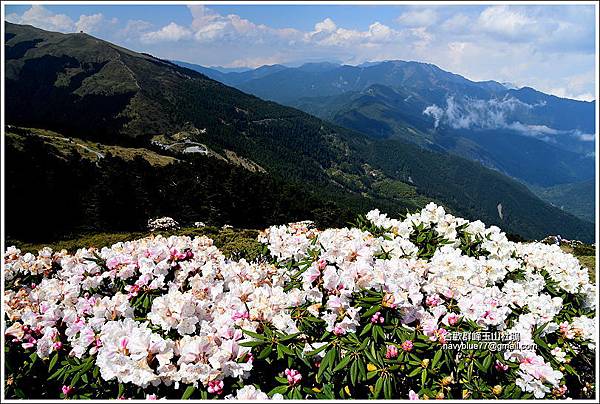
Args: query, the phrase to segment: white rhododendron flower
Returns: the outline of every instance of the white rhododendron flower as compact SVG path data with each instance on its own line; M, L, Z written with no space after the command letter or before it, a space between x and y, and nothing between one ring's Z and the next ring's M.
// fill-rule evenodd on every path
M4 253L6 287L4 297L6 342L45 359L59 354L83 360L91 357L102 378L149 389L166 386L176 391L191 385L211 397L244 400L264 400L270 396L254 385L260 353L282 356L296 355L306 363L325 361L330 339L356 338L361 343L380 330L386 360L395 360L423 348L449 345L454 331L505 332L519 337L518 343L500 352L493 369L509 376L521 393L538 398L565 395L565 367L575 354L596 350L595 286L578 260L555 245L511 242L497 227L454 217L432 202L419 212L407 215L404 219L391 218L375 209L367 214L365 227L320 230L310 221L270 227L258 235L270 255L252 262L227 258L208 237L153 236L94 249L81 249L72 254L44 249L34 255L10 246ZM276 370L272 361L274 374L265 377L284 383L281 392L313 382L295 365ZM263 350L261 337L269 341L288 335L294 349L273 345L272 353ZM395 342L387 325L393 319L396 328L412 337ZM152 223L154 230L177 225L165 217ZM414 398L423 396L416 384L404 392ZM312 338L307 330L314 326L327 336ZM457 362L465 359L461 351L450 351ZM162 391L149 390L151 397L163 396ZM340 359L351 349L340 349ZM452 374L442 383L453 384ZM274 399L284 398L280 393L271 394Z

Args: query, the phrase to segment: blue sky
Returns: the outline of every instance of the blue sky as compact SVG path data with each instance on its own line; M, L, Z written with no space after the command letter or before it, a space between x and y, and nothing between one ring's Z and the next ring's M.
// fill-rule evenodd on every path
M589 100L595 98L595 7L591 5L447 5L443 6L411 5L205 5L6 5L5 14L7 21L34 25L44 29L65 32L83 31L137 51L147 52L162 58L175 59L209 66L250 67L278 63L294 65L307 61L334 61L351 64L388 59L416 60L431 63L474 80L508 81L520 86L528 85L559 96Z

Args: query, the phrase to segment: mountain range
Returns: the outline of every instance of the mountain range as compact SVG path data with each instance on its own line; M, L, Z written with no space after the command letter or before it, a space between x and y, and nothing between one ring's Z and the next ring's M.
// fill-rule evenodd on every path
M45 163L35 161L39 173L56 175L55 182L81 165L93 178L121 182L119 169L129 181L123 190L142 200L152 214L178 213L195 219L202 212L220 212L227 204L213 197L221 185L224 195L234 195L236 187L247 189L249 178L260 178L266 189L244 193L245 197L227 208L229 216L214 214L215 221L227 217L250 221L251 210L239 216L240 205L258 206L256 198L263 198L272 192L279 215L264 217L266 221L294 219L299 213L308 219L318 219L325 213L314 206L316 201L332 208L326 215L331 224L344 225L347 216L338 212L364 213L375 206L395 215L420 207L431 200L445 205L452 213L498 225L508 232L532 239L558 233L565 237L593 240L595 226L541 200L523 184L503 174L437 146L423 148L422 143L397 134L376 135L368 129L340 123L248 94L192 69L142 53L137 53L83 33L67 34L46 31L30 26L5 23L5 81L6 123L11 125L10 148L25 166L29 148L38 154L45 147L57 157ZM142 168L147 164L137 158L130 163L97 151L91 155L98 160L94 166L83 162L93 147L103 150L123 150L160 161L170 158L169 168L162 168L154 183L145 182ZM13 170L8 179L7 205L18 211L20 192L31 192L21 170ZM220 73L237 77L253 77L248 84L289 71L286 67L272 66L257 71ZM81 179L72 178L83 182L52 196L57 200L69 196L70 203L77 204L79 192L87 186ZM212 179L232 170L223 184L212 182L207 188L205 179L194 170L198 167ZM585 133L590 122L562 117L553 126L578 124ZM332 66L316 64L304 67L311 74L326 74ZM93 197L78 202L93 207L105 196L98 190ZM414 123L405 127L415 131L414 136L433 135ZM430 104L437 90L433 89L420 96L424 105ZM273 82L273 86L282 85L281 93L291 97L296 89L283 87L283 80ZM54 213L39 200L40 219ZM447 84L459 91L462 81L450 75ZM485 91L474 85L463 96L474 97ZM58 153L68 144L78 146L79 153ZM155 189L158 182L168 188L171 181L178 193ZM104 209L92 209L99 221L107 221ZM7 234L13 233L20 222L12 220L7 226ZM51 129L51 134L14 127ZM306 100L311 91L298 91L298 99ZM423 124L432 124L432 118L420 113ZM145 199L153 196L165 201L159 205ZM104 168L113 173L109 180L101 175ZM139 225L147 218L138 209ZM238 174L240 169L252 171L252 175ZM186 199L185 210L178 205L180 199ZM579 175L579 168L573 167L573 176ZM61 165L61 171L54 170L53 164ZM326 93L323 98L342 94ZM192 194L179 197L186 189ZM111 201L120 196L111 193ZM163 175L170 176L165 185ZM66 159L70 168L61 163Z
M362 132L374 138L401 139L435 151L450 153L478 162L524 183L545 199L547 193L542 189L562 187L583 192L585 188L570 185L595 179L595 103L561 98L546 94L529 87L517 88L510 84L493 81L476 82L443 70L433 64L399 61L385 61L354 66L331 63L310 63L297 67L288 67L280 65L264 66L243 72L229 73L188 63L176 62L243 91L271 100L295 107L334 123ZM595 207L593 195L576 194L575 197L588 201L582 211L581 204L574 210L562 203L563 208L587 220L594 217Z

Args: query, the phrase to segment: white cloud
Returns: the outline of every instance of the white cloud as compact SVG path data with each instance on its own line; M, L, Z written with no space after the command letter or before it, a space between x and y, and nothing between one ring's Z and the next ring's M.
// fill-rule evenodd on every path
M99 13L91 15L81 15L79 19L75 24L76 31L82 31L86 33L92 33L101 30L103 23L105 23L103 14ZM117 23L114 20L113 23Z
M71 18L64 14L54 14L43 6L39 5L32 5L30 9L27 10L21 15L13 13L6 16L7 20L14 23L21 24L32 25L39 28L52 31L71 32L75 29L75 24Z
M142 34L140 38L143 43L171 42L190 38L192 35L191 31L187 28L177 24L174 21L157 31L153 31Z
M121 29L117 30L115 36L120 39L128 41L134 41L140 38L143 34L149 32L153 26L150 22L143 20L128 20L125 26Z
M537 22L525 14L518 10L505 5L492 6L485 9L479 16L477 23L477 29L504 38L508 38L512 40L526 40L528 36L536 34Z
M324 20L315 24L315 33L322 32L326 32L330 33L335 31L337 27L336 25L332 19L328 17Z
M531 136L547 142L556 142L558 136L566 136L587 142L595 140L594 134L585 134L578 130L560 130L539 124L524 124L515 118L538 107L542 107L547 104L543 102L532 104L528 104L508 95L501 99L491 99L487 100L464 97L456 100L454 96L446 97L446 107L441 107L434 104L425 108L422 113L432 118L434 130L443 124L454 129L510 129L526 136Z
M427 27L435 24L438 20L438 14L434 9L430 8L416 8L405 12L396 18L396 22L403 26L408 27Z
M277 43L290 45L290 42L299 39L301 35L300 31L290 28L284 28L280 29L272 28L263 24L256 24L235 14L231 14L224 16L205 6L201 5L187 5L192 15L191 29L196 40L203 43L216 41L225 42L246 42L250 44L263 43Z
M348 27L336 20L336 8L332 7L328 17L313 22L313 28L302 30L294 28L260 24L236 14L220 14L215 6L187 5L192 21L186 24L177 19L165 26L155 26L144 20L128 20L117 26L95 15L81 16L76 22L63 14L54 14L42 6L35 5L20 15L14 13L7 15L7 20L70 33L83 26L86 32L101 32L102 37L140 51L149 51L164 58L186 60L200 64L230 66L246 62L252 65L262 60L272 63L292 63L328 60L351 64L382 60L415 60L430 63L473 80L493 80L531 87L565 97L589 100L595 98L594 58L595 54L595 8L589 5L529 6L504 5L483 6L404 6L392 26L376 20L369 21L362 27ZM282 12L293 18L293 9L280 5Z
M442 30L455 33L459 33L468 30L472 23L472 18L462 13L457 13L446 19L441 25Z

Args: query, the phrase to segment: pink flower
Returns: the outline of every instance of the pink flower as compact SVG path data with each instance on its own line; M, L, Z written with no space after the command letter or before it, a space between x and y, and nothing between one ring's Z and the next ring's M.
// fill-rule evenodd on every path
M377 311L371 318L371 323L376 324L376 323L380 323L383 324L384 322L385 321L383 316L381 316L381 312Z
M443 328L441 328L437 330L434 333L437 338L438 341L442 344L446 344L447 342L446 338L446 334L449 332Z
M62 388L62 393L66 396L68 396L72 394L75 388L67 385L63 385Z
M61 349L62 347L62 342L58 341L53 344L53 349L57 351Z
M232 316L232 320L245 319L249 319L249 314L246 310L246 312L242 312L236 311Z
M497 371L502 372L506 372L509 368L509 366L497 360L494 366Z
M154 394L150 394L146 396L146 400L157 400L158 398L158 396Z
M287 378L289 385L292 386L296 385L302 380L302 376L299 371L298 371L294 369L286 369L285 372L284 372Z
M441 302L441 300L438 295L430 295L432 296L427 296L426 301L426 305L433 307L438 306Z
M137 296L141 288L139 285L135 284L130 286L129 285L125 286L125 290L129 292L128 294L128 298L134 297Z
M337 336L344 335L346 332L346 330L342 327L340 325L336 325L333 330L333 333Z
M28 349L33 347L36 345L37 341L35 338L30 335L28 335L27 337L26 335L27 342L23 343L22 346L24 349Z
M409 396L409 400L419 400L419 397L417 393L416 393L412 390L410 390L409 393L408 398Z
M209 393L220 395L223 391L224 386L224 382L221 380L212 380L208 382L208 387L207 389Z
M568 390L568 387L567 389L566 384L555 389L557 395L561 396L566 394Z
M398 355L398 350L396 346L392 345L388 345L387 348L385 356L386 359L392 359L397 357Z
M457 314L451 313L449 315L448 313L447 320L449 325L452 326L456 325L459 321L459 317Z
M322 271L323 270L325 269L327 265L327 261L323 259L319 259L317 263L317 268Z
M406 340L401 344L401 348L406 352L408 352L412 350L414 345L412 341L410 340Z
M170 251L170 256L171 260L176 261L185 259L187 256L187 254L181 252L175 248L172 248Z

